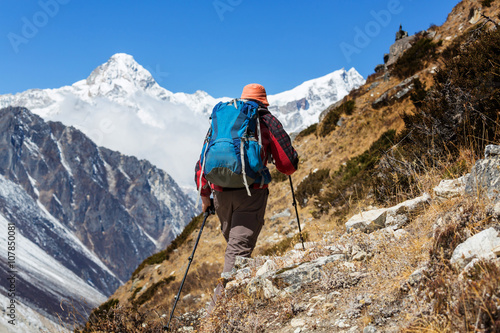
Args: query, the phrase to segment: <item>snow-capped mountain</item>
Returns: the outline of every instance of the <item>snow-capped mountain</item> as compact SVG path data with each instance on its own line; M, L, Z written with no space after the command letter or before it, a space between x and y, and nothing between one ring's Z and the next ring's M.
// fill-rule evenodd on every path
M57 89L31 90L13 95L0 95L0 107L13 106L21 106L26 107L47 120L58 121L78 128L98 144L127 154L147 159L167 172L184 188L193 187L193 171L194 165L199 156L201 145L209 125L208 118L210 111L217 102L231 99L227 97L215 98L202 91L198 91L194 94L174 93L158 85L150 73L135 61L132 56L125 54L115 54L105 63L96 68L87 79L79 81L72 85ZM350 90L364 84L364 79L354 68L348 71L341 69L325 76L305 82L294 89L278 94L268 96L271 105L270 109L283 124L284 128L290 132L296 132L318 121L319 115L325 108L343 98Z
M292 89L278 94L269 96L270 111L278 117L287 131L292 132L297 132L312 124L317 123L321 112L331 105L340 100L352 90L364 84L366 80L353 68L348 71L341 69L319 78L307 81Z
M57 323L59 315L66 323L74 305L82 315L103 301L123 282L128 279L135 268L148 256L166 247L182 230L195 214L194 205L168 174L146 161L98 146L80 131L57 122L48 122L24 108L10 107L0 110L0 227L5 231L15 227L15 268L18 288L15 300ZM1 252L0 257L2 275L7 277L7 252ZM1 232L0 245L7 249L7 232ZM6 278L0 285L0 294L7 295Z
M72 85L57 89L31 90L19 94L0 96L0 107L13 106L22 106L41 116L46 120L59 121L67 125L72 125L86 134L99 145L150 161L164 170L182 185L191 185L194 177L185 170L193 170L208 124L206 114L218 101L201 91L191 95L180 93L173 93L159 86L148 71L134 61L131 56L124 54L116 54L105 63L94 70L86 80L79 81Z

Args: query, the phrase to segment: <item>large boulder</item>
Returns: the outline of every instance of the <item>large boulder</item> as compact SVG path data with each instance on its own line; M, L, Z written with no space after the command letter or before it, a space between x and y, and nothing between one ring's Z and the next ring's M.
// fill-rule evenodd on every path
M452 265L458 269L462 269L475 258L487 258L495 252L500 245L500 236L498 231L492 227L481 232L469 238L463 243L457 246L452 255L450 262Z
M285 291L292 292L304 285L321 279L323 267L328 264L333 262L345 260L345 254L335 254L316 259L310 262L305 262L298 265L287 267L276 272L269 272L267 275L278 285L285 287Z
M467 179L465 186L465 192L473 195L480 194L484 194L492 200L495 201L500 200L500 146L496 145L488 145L485 150L485 159L478 160L472 169L470 175Z
M450 179L442 180L438 186L434 187L434 191L435 195L439 198L451 198L463 195L465 192L465 188L466 184L469 174L461 177L457 179Z
M409 214L414 211L421 208L430 202L431 198L428 193L424 193L423 195L413 199L405 201L395 206L388 208L386 216L385 227L393 227L393 229L401 228L404 225L409 221Z
M415 75L408 78L399 83L397 86L391 88L386 91L377 99L372 103L372 107L376 109L385 106L389 105L401 99L407 95L414 90L415 86L414 81L419 79L419 75Z
M400 228L409 221L409 214L419 208L428 203L430 199L430 195L426 193L421 196L401 203L393 207L371 210L360 213L353 216L345 223L347 232L350 232L356 229L367 233L386 227L390 227L394 230Z
M390 54L386 64L388 66L390 66L396 63L396 61L400 58L402 54L412 46L414 41L415 41L417 36L414 35L407 37L397 40L390 48Z
M360 213L353 216L345 223L347 232L351 232L355 229L365 232L372 232L378 229L385 227L385 223L387 211L386 207L381 209L371 210Z

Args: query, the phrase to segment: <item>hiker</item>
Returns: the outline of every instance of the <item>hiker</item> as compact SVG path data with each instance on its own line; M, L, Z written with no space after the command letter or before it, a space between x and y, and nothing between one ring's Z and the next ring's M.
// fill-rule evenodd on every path
M251 184L246 184L239 187L224 187L216 185L207 181L201 160L195 165L197 187L201 189L202 211L206 212L211 203L210 197L213 193L215 210L221 224L221 230L227 242L224 264L223 273L230 272L233 268L236 256L250 257L255 246L260 232L264 222L264 218L269 192L267 184L272 180L266 165L268 161L273 161L279 171L289 176L296 171L298 166L298 155L292 146L290 138L283 128L281 123L266 109L269 105L265 88L259 84L250 84L245 86L241 95L240 101L257 103L258 109L258 120L256 124L260 124L260 138L262 146L261 156L263 167L258 178Z

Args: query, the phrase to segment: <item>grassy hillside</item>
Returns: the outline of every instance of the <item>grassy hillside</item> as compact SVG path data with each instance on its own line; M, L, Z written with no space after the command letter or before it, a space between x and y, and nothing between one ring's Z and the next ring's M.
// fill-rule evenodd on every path
M277 299L255 299L237 289L212 316L199 320L222 271L225 243L216 217L209 218L176 310L176 315L187 314L174 322L175 328L193 324L200 332L291 332L290 321L309 312L301 306L317 295L333 295L334 299L310 315L317 320L316 332L327 332L336 325L332 317L353 307L357 315L349 320L361 329L375 323L383 331L433 332L468 331L472 320L500 329L498 306L499 267L486 267L472 284L463 284L454 271L444 264L452 245L496 221L488 211L488 204L468 197L436 202L413 215L403 237L396 242L387 238L360 233L346 235L344 223L353 215L374 207L387 207L431 191L442 179L458 177L468 172L488 144L500 142L500 47L500 29L492 30L499 18L500 2L465 0L455 7L444 24L420 33L413 47L388 70L371 75L364 86L350 93L343 101L327 109L321 122L297 135L294 144L300 156L299 170L293 175L302 226L309 241L356 247L372 255L353 263L354 269L361 274L356 279L343 267L332 265L319 284L309 286L295 295ZM120 327L127 332L157 332L166 322L202 220L198 216L168 249L147 259L101 308L95 311L83 332L111 331ZM277 258L288 253L298 240L290 186L286 177L277 177L271 185L265 224L254 254L256 258L263 255ZM418 285L405 285L411 273L426 264L432 274ZM433 222L451 212L456 216L447 228L435 231ZM307 250L306 258L318 258L324 250L319 247ZM469 22L478 7L485 16L473 24ZM232 324L231 316L239 320ZM407 94L401 92L409 86Z

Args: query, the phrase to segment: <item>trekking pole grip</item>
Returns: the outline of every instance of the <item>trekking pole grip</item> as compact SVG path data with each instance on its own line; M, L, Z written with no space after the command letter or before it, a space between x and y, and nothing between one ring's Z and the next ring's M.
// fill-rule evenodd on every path
M211 204L210 205L207 209L208 214L211 215L215 215L215 211L214 200L213 198L209 199L211 200Z

